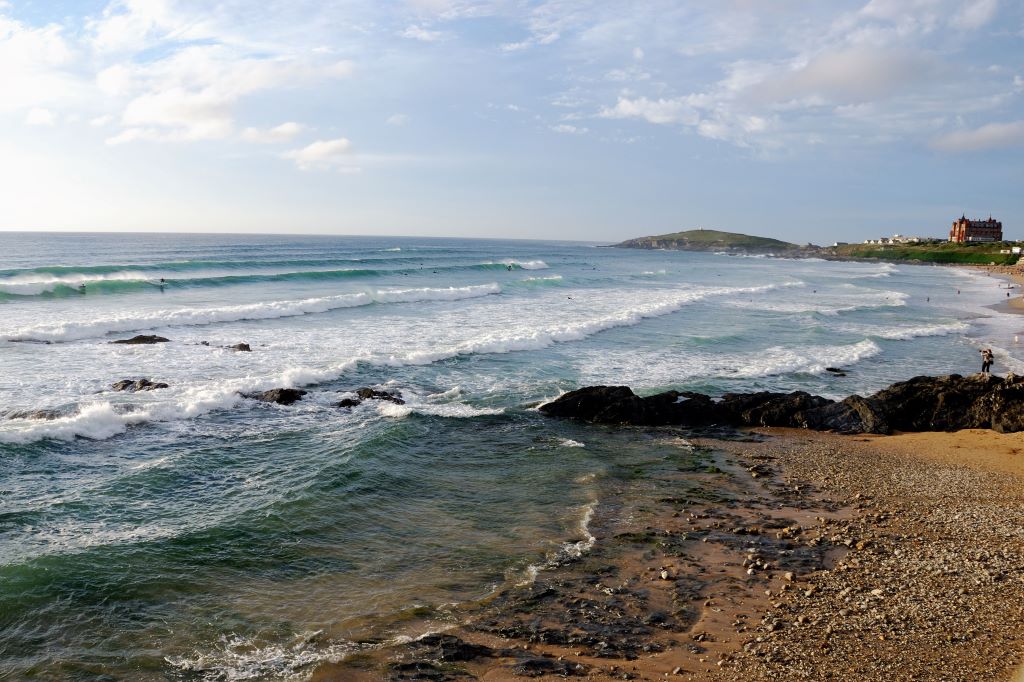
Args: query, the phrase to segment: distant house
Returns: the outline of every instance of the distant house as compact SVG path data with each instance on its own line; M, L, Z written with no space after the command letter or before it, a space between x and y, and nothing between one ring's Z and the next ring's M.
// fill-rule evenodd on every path
M1002 225L1001 221L994 220L990 214L988 220L979 220L967 219L964 213L961 218L952 223L949 240L956 243L975 242L990 242L1003 241Z
M924 242L933 241L933 239L928 237L906 236L896 233L891 237L881 237L877 239L870 239L864 240L865 244L888 245L893 244L915 244Z

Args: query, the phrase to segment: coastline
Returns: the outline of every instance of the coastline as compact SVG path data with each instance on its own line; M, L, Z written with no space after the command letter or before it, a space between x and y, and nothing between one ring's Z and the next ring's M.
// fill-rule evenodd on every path
M929 679L939 669L947 680L1011 679L1024 645L1024 547L1018 540L1024 517L1024 434L930 433L862 437L766 428L719 438L683 438L669 430L641 432L637 436L675 442L680 459L657 466L603 498L590 530L597 539L589 554L540 572L533 584L508 588L463 612L464 622L448 631L319 667L312 680L447 679L507 679L538 678L746 680L791 679Z

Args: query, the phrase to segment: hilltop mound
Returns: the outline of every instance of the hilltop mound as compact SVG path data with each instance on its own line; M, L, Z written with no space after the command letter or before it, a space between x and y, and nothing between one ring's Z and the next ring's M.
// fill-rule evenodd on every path
M800 249L798 245L775 239L714 230L690 230L681 232L630 239L613 246L623 248L662 249L705 251L719 251L728 250L770 252Z

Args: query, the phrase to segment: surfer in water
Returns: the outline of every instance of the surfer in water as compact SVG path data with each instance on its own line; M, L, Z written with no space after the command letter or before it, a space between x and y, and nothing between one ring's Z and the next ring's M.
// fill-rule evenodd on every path
M86 293L86 287L85 283L81 283L78 288L79 293L84 294Z

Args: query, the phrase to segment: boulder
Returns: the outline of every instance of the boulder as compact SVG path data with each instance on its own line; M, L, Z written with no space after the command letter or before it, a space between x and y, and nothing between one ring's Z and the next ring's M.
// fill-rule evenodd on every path
M747 394L729 393L725 394L718 406L725 422L742 425L792 427L802 426L797 417L799 413L828 405L834 401L802 391L787 393L760 392Z
M717 402L705 394L670 391L645 398L639 397L626 386L593 386L572 391L541 407L540 411L546 415L607 424L700 426L715 424L794 427L850 433L886 434L895 431L949 431L970 428L990 428L1003 432L1024 431L1024 377L978 374L965 377L956 374L936 377L920 376L894 384L868 397L853 395L839 402L804 392L783 393L763 392L726 394Z
M131 338L111 341L112 344L129 344L134 345L153 344L169 342L170 340L167 338L156 335L138 335Z
M858 395L853 395L837 403L829 401L828 403L793 416L795 426L820 431L832 431L849 434L856 433L889 434L892 430L881 406L871 399L866 399Z
M118 381L111 385L111 390L116 391L130 392L156 390L156 389L169 388L168 384L160 382L153 382L145 378L135 380L125 379Z
M399 404L404 404L405 402L399 391L379 391L366 387L357 389L356 394L360 400L383 400Z
M263 402L268 402L283 405L290 405L302 399L302 396L306 395L307 391L301 389L285 388L277 388L260 392L241 393L243 397Z

